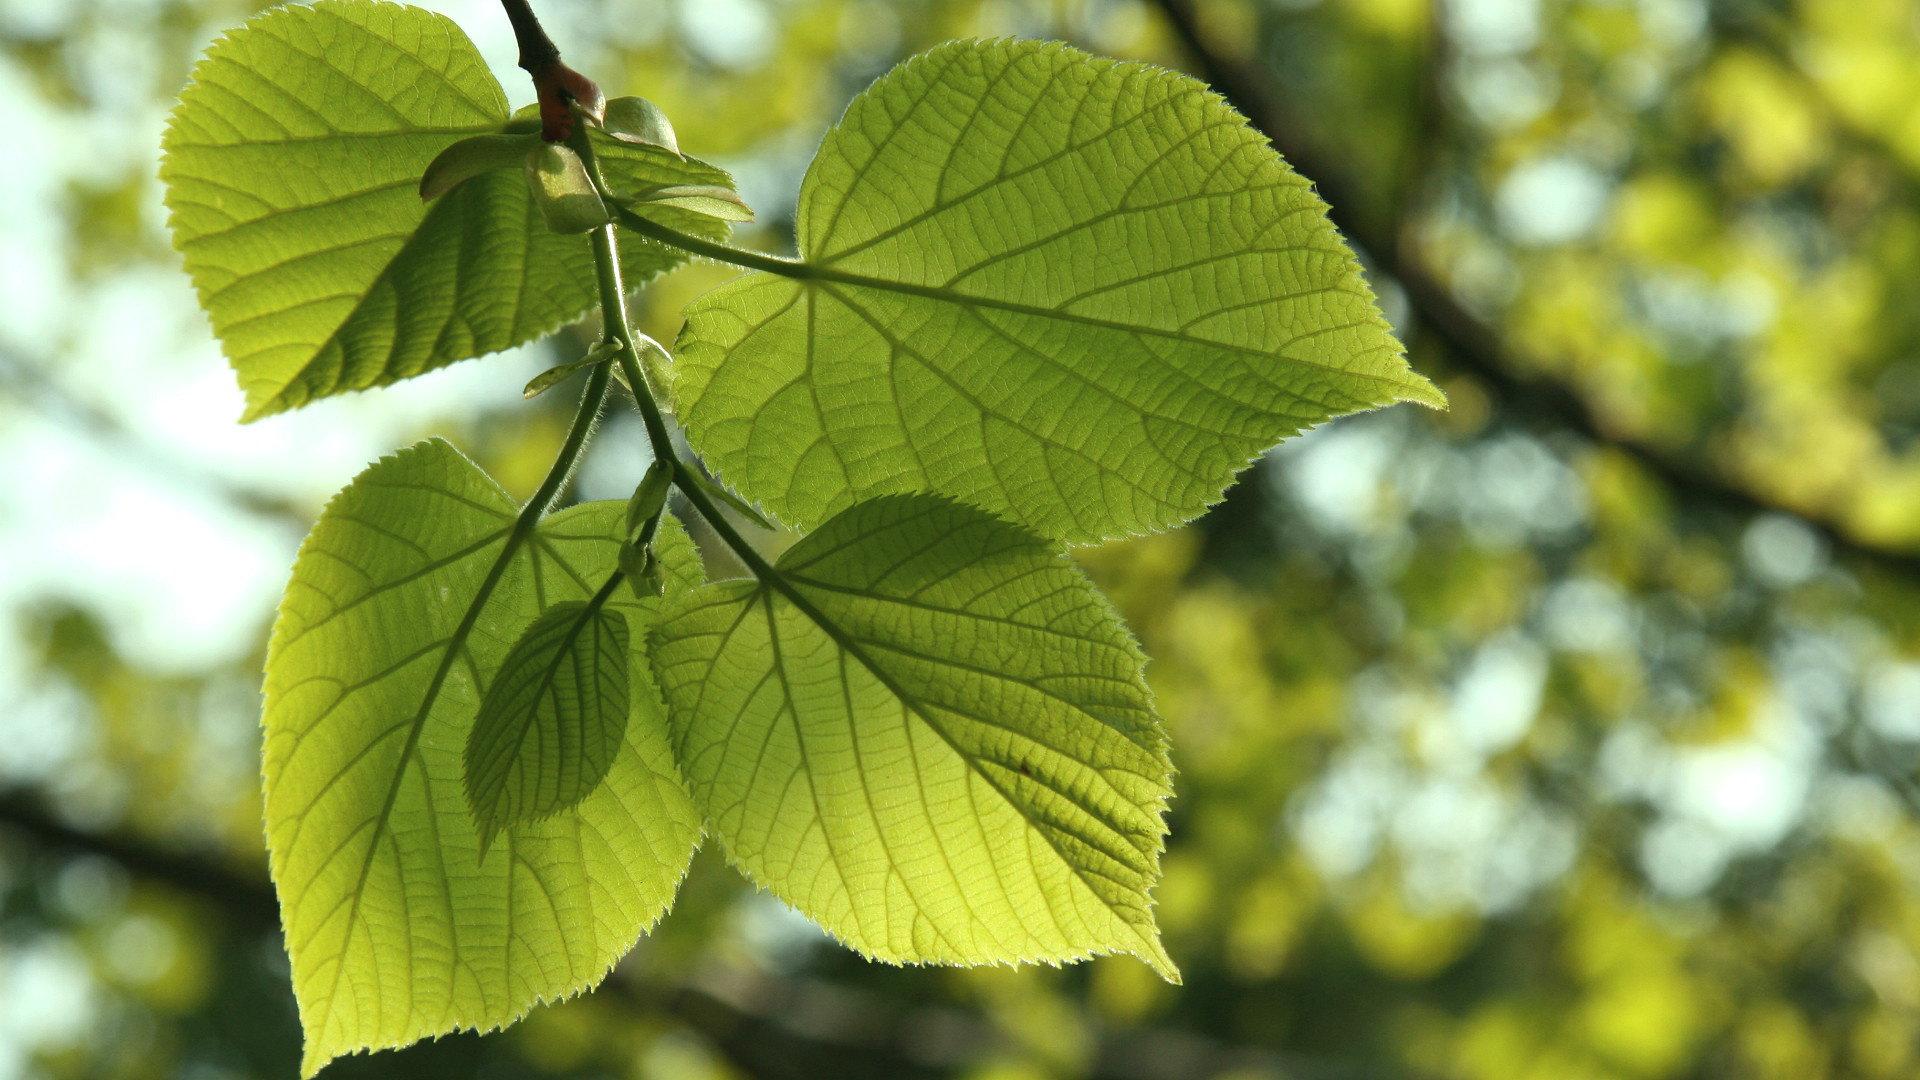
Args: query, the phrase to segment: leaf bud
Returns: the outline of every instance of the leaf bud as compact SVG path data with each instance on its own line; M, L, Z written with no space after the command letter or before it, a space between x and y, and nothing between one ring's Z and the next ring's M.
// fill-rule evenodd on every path
M572 149L560 144L542 143L525 156L525 171L535 202L540 208L550 229L560 233L578 233L590 231L612 220L593 185L582 160Z
M594 81L561 62L556 58L532 73L543 125L543 138L550 143L562 142L571 135L573 128L572 104L578 104L582 112L597 123L603 121L606 102L603 92Z
M619 559L620 567L635 597L642 600L658 598L664 594L665 582L661 565L650 545L629 544L622 547Z
M674 467L668 462L655 460L650 466L629 500L626 518L626 536L630 543L636 540L647 522L658 516L664 506L673 479Z

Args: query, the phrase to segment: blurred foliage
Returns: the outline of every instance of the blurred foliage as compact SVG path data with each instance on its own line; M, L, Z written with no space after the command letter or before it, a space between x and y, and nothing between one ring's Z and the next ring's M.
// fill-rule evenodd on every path
M1389 314L1455 403L1447 415L1403 408L1339 422L1280 447L1195 529L1080 553L1144 640L1180 767L1159 917L1187 985L1168 988L1129 959L1054 969L892 969L860 962L703 852L673 914L594 995L542 1010L501 1037L463 1036L332 1066L329 1076L487 1077L1456 1078L1460 1080L1901 1077L1920 1072L1920 584L1907 561L1846 557L1823 524L1869 547L1920 549L1920 5L1896 0L1206 0L1192 8L1209 51L1257 70L1353 192L1350 208L1498 332L1509 362L1577 390L1608 439L1587 438L1449 354L1390 278L1380 282ZM1 185L0 453L15 488L0 503L0 1057L0 1078L287 1076L299 1050L285 963L263 889L255 728L265 618L304 521L365 460L419 434L445 433L523 496L561 433L554 406L516 401L539 356L482 360L393 405L366 398L230 433L239 402L167 250L152 169L160 118L201 46L257 6L221 0L0 0L0 108L13 134ZM612 92L650 95L676 118L684 147L733 168L763 218L746 243L788 249L798 173L843 101L897 58L953 34L1051 36L1107 53L1193 66L1159 7L1137 0L545 0L553 36ZM1612 440L1650 446L1778 508L1744 515L1666 485ZM641 325L670 341L682 303L726 274L700 265L643 296ZM597 498L623 494L636 434L612 420L579 485ZM438 3L510 63L496 7Z

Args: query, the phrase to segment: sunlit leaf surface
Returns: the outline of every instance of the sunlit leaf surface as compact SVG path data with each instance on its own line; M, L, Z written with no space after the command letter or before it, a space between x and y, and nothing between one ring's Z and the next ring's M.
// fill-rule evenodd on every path
M1349 250L1326 220L1324 204L1254 131L1200 82L1160 68L1094 58L1056 43L952 42L901 65L857 98L825 140L802 186L798 228L805 278L750 273L696 301L681 339L676 395L694 443L727 478L782 519L807 527L867 495L918 489L953 494L1069 542L1091 541L1174 526L1202 513L1249 460L1286 436L1335 415L1403 399L1442 405L1440 393L1408 368Z
M501 129L509 117L503 92L466 36L447 18L403 5L324 1L264 12L211 46L169 119L162 168L174 239L247 398L246 420L280 412L332 394L393 383L451 363L533 340L582 315L597 301L589 242L549 231L518 168L488 171L424 205L416 190L426 166L456 141ZM648 158L637 150L609 161L609 173L627 188L682 184L732 186L724 171L662 151ZM632 236L624 246L626 279L634 285L684 260L679 253ZM710 217L680 210L668 224L711 237L725 236L727 226Z
M461 1028L492 1028L513 1021L538 1002L578 992L596 983L670 903L699 831L699 819L672 765L660 701L643 659L631 659L632 708L622 746L602 784L575 809L504 829L483 858L463 787L463 749L487 680L541 609L587 597L613 570L623 526L621 502L590 503L551 516L515 557L427 711L426 690L473 595L506 540L517 509L492 481L443 441L428 441L384 459L335 497L303 547L275 626L266 669L265 758L267 835L306 1041L305 1075L344 1052L401 1045ZM697 555L674 525L659 540L671 597L699 580ZM623 599L610 606L640 641L660 606Z
M465 783L485 850L501 828L514 822L536 820L581 802L602 782L623 744L631 700L628 626L622 613L570 601L547 608L514 645L485 694L465 750Z
M1046 541L976 510L925 495L883 497L843 511L785 554L778 567L792 594L756 581L724 582L688 593L654 629L654 665L667 696L676 752L696 796L734 861L760 883L863 953L892 962L974 963L1067 960L1105 952L1135 953L1169 979L1179 978L1160 944L1147 892L1158 878L1170 769L1163 735L1141 675L1142 656L1104 598Z

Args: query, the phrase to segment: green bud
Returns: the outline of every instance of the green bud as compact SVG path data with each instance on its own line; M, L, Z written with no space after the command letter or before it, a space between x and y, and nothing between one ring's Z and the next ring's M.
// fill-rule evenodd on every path
M619 559L620 567L634 595L641 600L657 598L664 594L664 577L661 566L649 545L634 545L630 544L622 547Z
M525 172L536 203L540 208L551 230L561 233L578 233L590 231L612 220L588 176L584 163L572 149L560 144L541 143L525 156Z
M610 134L623 141L661 146L678 154L677 140L671 122L658 105L642 97L621 97L608 100L605 104L603 127Z
M474 136L451 144L430 163L420 180L419 195L426 202L443 194L465 180L486 171L503 168L510 168L524 160L529 150L541 144L536 132L529 134L502 133Z
M645 334L637 334L636 351L643 373L650 385L651 390L664 406L670 402L672 373L671 368L671 356L661 344Z
M671 486L674 470L672 465L664 461L654 460L628 502L626 520L626 535L630 543L637 538L645 524L657 516L664 505Z

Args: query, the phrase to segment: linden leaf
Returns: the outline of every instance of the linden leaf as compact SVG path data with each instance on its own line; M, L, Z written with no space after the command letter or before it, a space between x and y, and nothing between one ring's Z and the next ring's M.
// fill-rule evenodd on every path
M433 178L434 200L421 202L422 177L441 152L464 139L505 132L509 119L504 94L468 38L447 18L411 6L325 1L264 11L211 46L168 120L161 171L174 241L246 396L245 421L298 407L320 397L387 384L538 338L583 315L598 302L592 254L586 239L553 233L536 208L521 169L483 168L489 161L443 164L453 175ZM608 168L622 188L674 185L731 186L725 172L661 149L655 161L634 150ZM634 286L684 261L683 252L628 235L622 244L624 279ZM726 236L727 224L712 217L682 210L665 223L712 239Z
M486 860L466 799L462 751L490 677L541 610L586 598L612 573L624 538L621 502L590 503L549 516L509 564L428 709L421 707L469 602L512 530L517 508L503 491L449 445L434 439L379 461L334 498L303 545L274 627L265 673L264 758L267 838L306 1045L302 1071L307 1077L341 1053L398 1046L458 1029L502 1027L538 1004L592 987L670 903L700 833L700 819L673 765L660 698L644 659L630 654L631 705L623 736L602 783L573 809L505 826ZM699 582L698 555L676 524L657 538L672 598ZM664 602L622 599L608 606L640 641Z
M577 601L548 607L516 642L488 689L466 744L464 774L467 796L481 837L481 859L502 827L518 822L538 820L582 802L605 778L623 742L630 706L628 625L622 614Z
M778 581L728 581L696 589L679 600L652 630L652 662L667 699L677 760L731 859L762 885L868 956L896 963L1060 962L1106 952L1132 952L1172 981L1179 977L1159 941L1147 892L1158 878L1171 764L1141 671L1143 657L1107 602L1054 546L1023 529L934 495L885 496L849 508L791 548L777 563Z
M1327 220L1323 201L1221 98L1195 79L1145 64L1099 59L1060 44L1002 40L949 43L902 64L858 96L825 139L802 184L797 225L801 263L787 276L754 271L693 302L677 353L676 404L694 445L719 472L780 519L805 527L873 494L930 489L966 499L1056 538L1082 543L1175 526L1200 514L1250 460L1286 436L1336 415L1405 399L1443 406L1442 395L1408 367L1351 252Z

